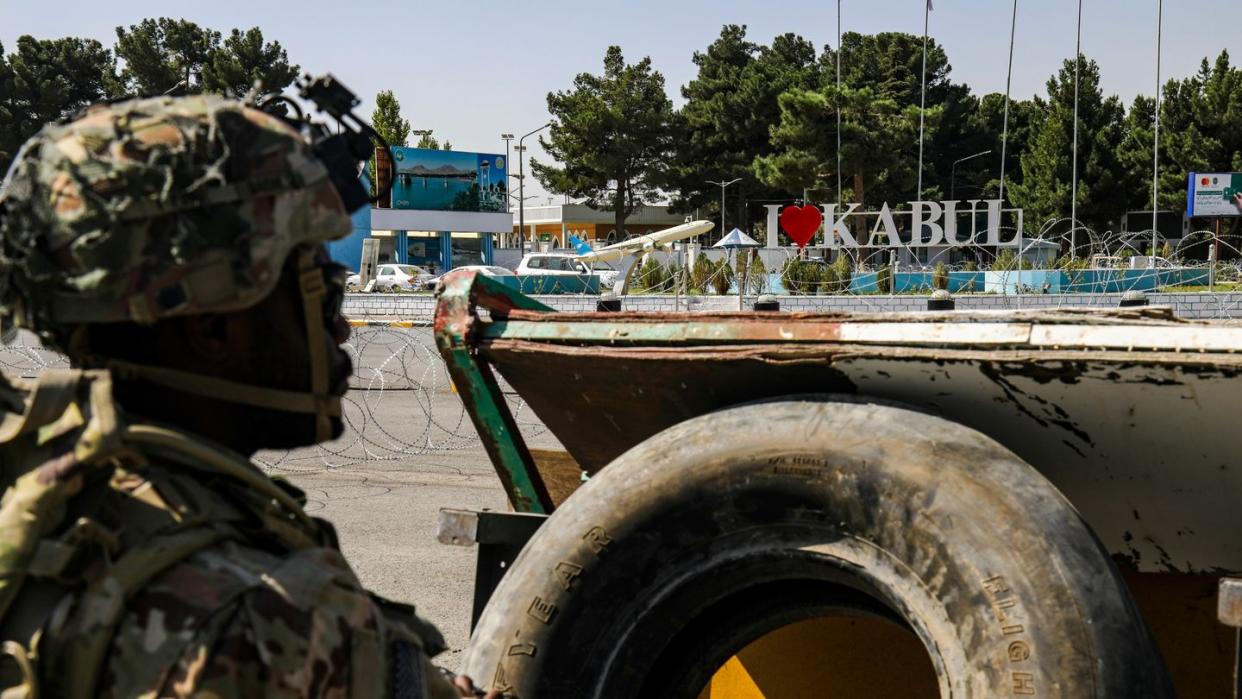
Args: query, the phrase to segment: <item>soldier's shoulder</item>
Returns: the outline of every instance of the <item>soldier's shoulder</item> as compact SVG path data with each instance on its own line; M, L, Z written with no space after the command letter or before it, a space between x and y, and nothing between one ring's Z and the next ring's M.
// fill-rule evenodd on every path
M363 677L382 684L385 673L386 639L393 634L379 606L361 586L339 553L331 548L310 548L279 554L229 541L200 551L157 576L130 600L114 637L103 688L111 696L207 693L222 696L304 696L353 695Z

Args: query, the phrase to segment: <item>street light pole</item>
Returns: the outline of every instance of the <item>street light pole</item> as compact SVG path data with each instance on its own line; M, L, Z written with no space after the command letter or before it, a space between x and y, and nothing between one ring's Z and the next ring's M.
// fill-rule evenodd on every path
M512 133L502 133L500 136L505 143L506 154L505 157L505 167L506 177L505 179L506 211L511 214L511 196L509 186L509 180L512 176L511 172L509 168L511 162L510 153L510 143L514 136ZM505 241L508 244L508 235Z
M992 153L992 149L989 149L954 161L951 167L951 182L950 201L955 201L955 172L958 164L966 161Z
M519 232L518 240L519 244L519 252L524 252L524 239L525 235L524 220L525 197L524 192L524 154L525 150L524 139L532 135L550 127L553 122L549 122L523 135L519 140L519 145L517 149L519 153Z
M743 178L736 178L727 182L723 181L705 181L709 184L720 186L721 190L721 206L720 210L721 216L721 235L725 235L725 191L727 187L741 180Z

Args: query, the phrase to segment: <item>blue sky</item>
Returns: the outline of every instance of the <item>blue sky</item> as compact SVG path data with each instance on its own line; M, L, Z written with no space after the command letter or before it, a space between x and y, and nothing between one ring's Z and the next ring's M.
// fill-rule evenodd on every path
M747 24L751 39L762 43L783 32L795 31L820 46L836 41L836 3L829 0L744 1L740 0L633 0L607 3L555 0L498 4L486 3L367 0L306 0L302 2L143 0L66 4L0 0L0 40L9 51L21 33L47 38L69 35L93 37L111 46L116 26L155 16L183 17L219 30L256 25L287 48L291 59L310 72L333 72L362 97L367 115L376 90L393 89L416 128L431 128L458 149L503 153L502 132L524 133L547 121L546 93L567 88L577 72L598 72L606 45L619 43L630 60L649 55L667 80L670 96L680 104L679 87L694 77L692 53L710 44L724 23ZM1100 62L1104 89L1129 103L1136 94L1155 92L1156 0L1083 0L1083 52ZM978 93L1004 90L1011 6L1007 0L936 0L929 31L948 51L955 81L968 83ZM1228 48L1236 64L1242 63L1242 1L1165 1L1163 74L1175 78L1195 72L1201 59ZM1044 92L1044 82L1073 51L1077 0L1019 0L1012 94L1018 98ZM924 0L842 0L842 23L845 31L922 33ZM533 178L529 178L528 194L545 196Z

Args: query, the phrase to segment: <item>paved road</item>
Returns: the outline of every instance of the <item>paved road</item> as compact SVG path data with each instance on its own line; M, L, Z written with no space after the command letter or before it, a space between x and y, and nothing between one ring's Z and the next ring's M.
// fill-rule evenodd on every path
M364 441L351 434L339 443L327 445L327 451L308 449L285 453L260 453L259 460L269 463L268 473L285 477L308 493L308 511L335 524L345 554L366 587L381 595L412 604L444 633L451 650L436 660L450 669L456 667L456 658L468 640L476 549L441 545L434 539L437 514L442 507L506 510L507 504L502 488L468 420L461 421L461 406L455 395L443 390L386 390L381 400L369 396L373 422ZM548 448L557 444L525 411L522 423L532 446ZM417 447L405 445L429 436L435 445L449 447L413 454ZM383 455L383 460L359 460L364 450ZM428 430L428 422L453 428L451 436L441 429Z

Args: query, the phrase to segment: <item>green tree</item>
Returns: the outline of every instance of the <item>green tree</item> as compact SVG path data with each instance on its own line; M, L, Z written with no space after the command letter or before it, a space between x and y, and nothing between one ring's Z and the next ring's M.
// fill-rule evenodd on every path
M914 133L908 140L909 161L913 175L907 193L890 195L887 199L893 201L915 198L937 199L947 195L947 184L953 160L976 152L977 141L986 136L969 129L968 117L977 106L967 86L953 83L950 78L952 67L942 46L932 39L927 45L926 102L928 106L924 143L923 174L924 192L917 194L918 132L918 114L923 76L923 37L895 31L866 35L850 32L843 35L841 45L842 81L853 88L870 87L881 97L895 101L899 110L912 112ZM824 53L822 60L821 83L826 86L835 83L836 52L829 50Z
M627 65L619 46L611 46L605 54L603 75L578 74L571 91L549 93L547 102L554 121L547 138L540 137L540 143L550 156L561 163L560 167L531 160L533 173L550 192L570 195L595 208L613 213L615 231L624 238L626 219L657 191L671 147L672 105L665 92L663 76L652 68L650 57Z
M1033 128L1042 119L1047 104L1038 96L1031 100L1009 100L1007 137L1005 131L1005 97L1003 93L991 93L978 99L975 110L968 120L968 128L971 133L979 135L979 140L972 140L970 151L957 156L964 157L989 150L990 154L961 163L956 170L956 182L950 188L958 199L977 198L998 198L1001 157L1003 151L1006 159L1005 180L1007 189L1024 180L1019 158L1029 149Z
M1118 97L1104 97L1100 85L1098 64L1080 56L1079 119L1079 159L1077 201L1078 219L1097 230L1105 230L1124 212L1131 196L1118 153L1124 138L1124 109ZM1034 228L1047 219L1068 218L1071 211L1071 186L1073 181L1072 138L1074 123L1074 61L1066 60L1060 70L1047 83L1048 99L1042 115L1033 131L1029 147L1020 157L1023 179L1006 190L1014 204L1025 209L1026 218Z
M1231 66L1229 53L1223 50L1211 64L1204 58L1198 74L1189 81L1198 91L1195 107L1194 120L1203 133L1215 141L1215 149L1208 154L1215 168L1242 171L1242 69Z
M128 28L116 26L117 42L115 46L116 55L126 63L120 75L126 90L131 94L143 95L162 94L181 85L187 91L198 91L204 67L220 43L220 33L200 26L190 21L162 17L157 19L146 19Z
M1203 61L1197 74L1184 79L1168 81L1164 87L1160 113L1160 167L1158 175L1159 192L1158 205L1161 210L1184 211L1186 206L1186 177L1188 172L1242 169L1242 128L1238 123L1242 118L1242 72L1230 65L1228 53L1223 51L1214 62ZM1140 95L1135 100L1126 119L1126 135L1119 153L1131 191L1129 205L1131 209L1147 210L1151 209L1154 130L1154 99Z
M894 202L908 200L916 195L922 46L922 38L900 33L885 33L869 36L851 32L842 37L842 86L836 86L836 52L828 49L821 58L818 86L808 89L794 87L785 91L778 100L780 116L769 131L774 153L757 157L753 165L760 181L790 193L808 189L835 192L837 179L837 114L841 114L841 173L845 199L864 204L868 198ZM935 197L944 189L937 178L937 161L949 158L938 154L938 142L956 143L954 136L939 137L940 125L951 106L954 114L969 114L974 106L965 87L949 82L950 67L944 50L933 41L928 45L928 75L924 173L924 196ZM974 145L966 143L945 150L949 155Z
M14 77L2 44L0 41L0 173L5 173L17 146L15 142L19 134L16 124L18 106L15 99Z
M411 127L410 122L402 117L400 104L391 90L384 90L376 94L374 110L371 119L371 125L390 146L406 146Z
M0 63L0 172L4 172L20 145L44 124L69 116L89 105L113 94L118 87L115 74L115 63L110 52L97 41L72 37L50 40L41 40L22 35L17 41L16 50Z
M201 76L203 90L239 97L246 95L258 80L264 92L281 92L291 84L299 72L299 66L288 62L286 51L278 41L265 42L262 31L257 26L244 31L235 28L221 44L210 51L202 67Z
M452 151L452 144L446 140L442 144L430 134L422 134L416 146L418 148L422 148L434 150L441 150Z
M695 52L693 60L698 68L697 76L680 90L686 102L677 117L677 154L670 166L668 188L675 193L672 206L678 210L706 209L713 218L719 220L719 189L704 180L741 180L728 191L735 206L729 208L736 224L746 228L764 211L756 206L749 220L744 220L746 198L784 198L786 191L760 183L752 165L756 157L773 153L769 130L779 117L778 96L791 87L811 88L817 80L816 54L813 44L793 34L778 35L768 47L746 41L746 26L726 25L717 39L703 52Z
M919 114L917 106L901 107L895 100L867 87L857 89L843 85L839 91L834 85L812 90L792 89L779 96L781 119L771 130L772 143L781 150L772 155L756 158L754 167L759 180L789 192L811 189L835 191L836 175L836 116L838 104L842 113L841 167L848 190L842 194L863 205L868 195L883 201L900 201L914 194L916 180L917 144ZM928 127L934 130L941 108L929 108Z

